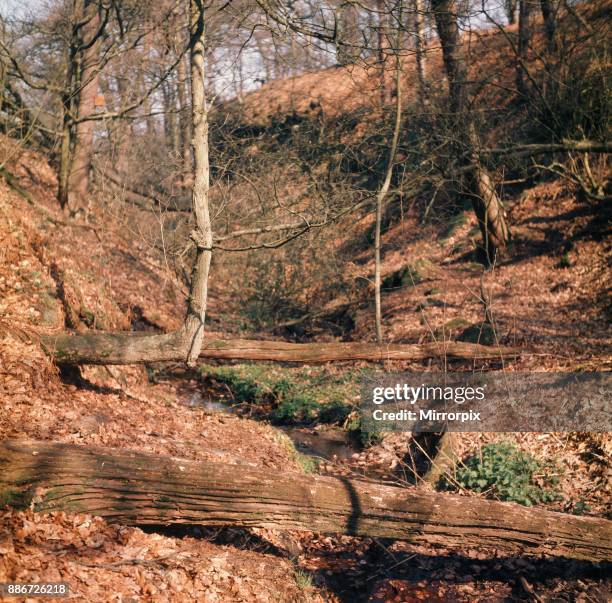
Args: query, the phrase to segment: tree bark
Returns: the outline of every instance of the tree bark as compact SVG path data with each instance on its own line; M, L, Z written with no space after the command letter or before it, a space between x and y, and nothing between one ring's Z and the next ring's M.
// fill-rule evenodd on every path
M362 44L360 37L359 22L359 10L354 4L343 4L337 8L337 18L339 34L336 44L336 59L338 64L343 66L355 63L358 59L360 54L360 47ZM266 68L266 78L268 77ZM260 49L260 54L263 54Z
M293 529L405 540L417 544L440 545L452 549L487 548L509 555L543 554L602 562L612 557L612 522L605 519L573 516L512 504L424 491L414 488L399 488L344 478L278 473L242 465L184 460L125 450L44 442L18 442L9 440L0 443L0 498L2 504L44 512L61 510L99 515L110 521L134 524L188 524Z
M510 237L505 217L505 212L502 202L497 193L493 182L488 171L483 167L478 149L480 142L474 123L468 124L469 142L472 151L470 161L475 166L474 170L467 174L469 188L472 192L472 204L478 223L481 232L485 253L489 263L493 263L496 258L498 249L503 249Z
M439 38L442 46L443 60L448 81L449 90L450 110L460 120L460 115L464 112L466 103L466 89L467 69L460 45L460 39L457 10L455 0L432 0L431 5L434 15Z
M557 8L554 4L554 0L541 0L541 10L543 18L546 37L549 51L554 53L557 49L557 38L556 34L557 30L557 16L556 12Z
M204 337L204 329L208 292L208 280L212 254L213 237L209 207L209 172L208 125L208 106L205 93L205 25L203 0L190 0L190 34L191 38L190 51L192 113L193 134L192 143L194 162L194 179L192 196L193 214L195 218L195 230L191 237L196 241L196 258L193 266L187 312L182 331L184 341L188 343L187 362L190 366L198 359Z
M199 358L258 360L308 363L361 360L368 361L399 360L424 360L430 358L497 359L520 356L521 348L488 346L463 342L448 341L422 344L391 344L381 345L355 342L341 343L290 343L282 341L264 341L237 339L207 339L202 346ZM185 360L185 346L191 340L180 330L169 334L97 333L70 336L66 334L40 337L44 350L59 363L70 364L130 364Z
M190 124L188 114L187 92L186 89L188 85L185 66L185 59L181 58L177 65L177 91L179 107L179 119L181 135L182 176L182 182L188 181L192 168L190 140Z
M527 98L529 94L529 90L525 78L525 72L527 68L528 52L532 36L532 4L533 0L519 0L519 21L518 44L518 59L516 67L516 84L518 92L524 97Z
M77 115L80 121L76 124L75 133L74 150L69 179L69 203L78 202L86 198L89 189L90 173L93 150L95 125L93 121L83 120L95 112L95 101L98 90L99 35L100 19L96 3L89 0L84 0L83 14L86 21L82 28L79 55L79 87Z
M60 123L61 134L59 163L58 168L58 201L62 209L67 208L69 200L69 184L72 165L74 136L74 127L72 123L76 105L75 101L78 65L79 39L77 22L79 18L79 11L75 10L71 27L70 43L66 55L66 70L64 86L62 93L62 109Z

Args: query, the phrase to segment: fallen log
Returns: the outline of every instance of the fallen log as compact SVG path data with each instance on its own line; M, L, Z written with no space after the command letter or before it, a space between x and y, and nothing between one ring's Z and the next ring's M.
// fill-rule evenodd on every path
M95 514L112 521L133 524L189 524L312 530L317 532L388 538L461 549L486 547L505 554L543 554L595 561L609 560L612 556L612 520L574 516L512 504L424 491L417 488L400 488L343 478L280 473L243 465L191 461L124 450L45 442L4 441L0 445L0 502L19 508L31 506L38 512L61 510Z
M522 349L502 346L486 346L472 343L447 341L419 344L392 344L380 345L373 343L345 342L335 343L292 343L280 341L267 341L236 339L209 339L204 341L199 357L204 358L313 363L335 361L363 360L368 361L401 360L419 361L431 358L494 359L508 358L520 355ZM127 364L166 361L181 361L186 358L185 343L179 331L167 334L113 333L97 333L73 335L42 336L41 342L46 352L62 364Z

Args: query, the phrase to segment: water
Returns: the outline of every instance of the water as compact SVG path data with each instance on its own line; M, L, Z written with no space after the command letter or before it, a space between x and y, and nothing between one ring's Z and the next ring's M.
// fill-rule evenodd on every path
M180 402L190 407L200 407L212 412L227 412L231 413L235 412L232 406L224 402L217 400L212 400L206 397L198 390L190 391L180 398Z
M281 427L280 429L291 439L299 452L309 455L337 461L347 460L355 453L355 449L352 448L345 432L341 428L335 427L327 427L324 429L313 429L294 427Z
M310 428L287 426L279 427L293 442L299 452L307 455L319 457L332 461L342 461L347 460L357 451L352 447L345 431L339 427L327 426L320 426L315 429ZM190 407L199 407L211 412L217 412L236 413L235 408L220 399L210 399L197 389L184 391L180 399L182 403Z

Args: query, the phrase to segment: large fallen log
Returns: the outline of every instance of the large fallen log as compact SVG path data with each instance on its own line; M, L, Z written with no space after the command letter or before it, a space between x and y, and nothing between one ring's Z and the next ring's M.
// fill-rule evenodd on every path
M462 549L486 547L505 554L544 554L596 561L612 558L612 522L604 519L573 516L507 503L423 491L416 488L400 488L343 478L278 473L243 465L191 461L117 449L86 447L58 443L4 441L0 446L0 502L19 508L33 506L36 511L62 510L96 514L113 521L134 524L168 524L172 523L294 529L396 539Z
M332 361L364 360L369 361L400 360L418 361L430 358L495 359L517 356L522 352L519 348L500 346L486 346L472 343L447 341L419 344L392 344L380 345L372 343L346 342L336 343L292 343L280 341L267 341L236 339L209 339L204 341L200 357L205 358L316 363ZM94 333L90 334L46 336L41 338L44 349L60 363L73 364L126 364L165 361L180 361L186 359L185 345L180 332L158 335L134 333Z

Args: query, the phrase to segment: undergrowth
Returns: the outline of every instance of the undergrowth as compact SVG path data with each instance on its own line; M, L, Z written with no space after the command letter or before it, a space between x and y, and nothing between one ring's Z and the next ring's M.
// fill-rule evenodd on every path
M508 440L485 445L479 453L469 458L457 469L453 478L446 476L441 478L440 485L442 489L456 489L457 485L464 489L485 494L489 497L503 501L514 502L529 506L540 503L559 501L557 469L552 463L539 460L531 454L520 450Z
M358 410L358 403L364 371L358 370L347 370L337 372L321 367L316 368L310 367L290 368L273 365L255 363L224 366L203 365L200 369L202 377L228 387L237 403L255 406L259 411L263 411L272 422L279 425L303 425L322 424L339 425L349 431L362 446L369 446L379 440L379 434L369 433L361 422Z

